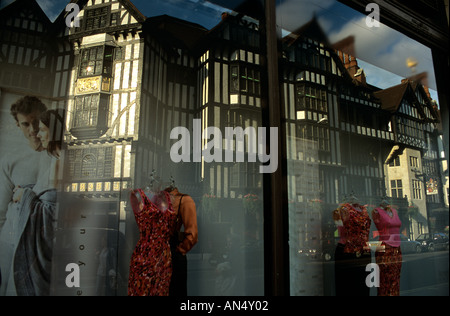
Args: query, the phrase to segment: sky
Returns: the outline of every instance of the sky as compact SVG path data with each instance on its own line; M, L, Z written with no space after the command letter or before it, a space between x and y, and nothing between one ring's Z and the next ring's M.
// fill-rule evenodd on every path
M386 88L400 83L402 78L408 77L415 73L428 72L428 86L435 91L436 87L431 50L418 42L380 23L379 27L369 27L366 23L367 16L347 7L335 0L278 0L278 22L284 28L290 30L296 29L315 15L320 25L329 39L330 43L335 43L351 35L355 37L355 54L359 61L359 66L364 69L369 83L381 88ZM416 69L408 68L406 62L408 58L418 61ZM381 10L380 15L384 14Z
M436 87L431 50L423 45L400 33L382 24L378 27L370 27L366 25L366 16L340 3L336 0L276 0L277 6L277 21L278 27L284 30L282 34L286 34L290 31L297 29L315 16L332 44L350 35L355 36L355 51L360 65L365 71L368 83L381 88L387 88L400 83L402 78L408 77L415 73L428 72L428 85L430 86L433 99L437 100ZM131 0L134 4L145 16L150 17L165 14L199 24L209 29L218 24L222 13L229 10L211 3L218 0L167 0ZM36 0L52 22L69 4L69 0ZM406 61L410 57L418 62L416 69L407 68ZM15 0L0 0L0 9ZM237 3L243 0L232 0L224 3ZM384 14L381 10L380 15Z

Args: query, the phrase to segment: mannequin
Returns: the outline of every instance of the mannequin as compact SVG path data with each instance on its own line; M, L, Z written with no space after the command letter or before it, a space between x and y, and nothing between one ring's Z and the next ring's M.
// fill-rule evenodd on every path
M159 209L163 210L167 210L169 203L166 195L162 189L161 181L156 175L155 169L153 170L150 176L150 181L149 185L145 189L145 194L152 203L156 205ZM137 199L142 203L141 197L138 191L135 191Z
M170 247L170 239L175 229L178 215L172 204L171 198L169 193L165 191L160 191L153 180L152 180L146 193L141 189L133 190L130 194L130 201L140 233L139 239L136 245L130 261L130 269L128 285L128 295L133 296L168 296L173 271L171 250Z
M370 291L365 282L367 275L365 268L371 261L370 250L367 246L371 223L371 220L365 207L361 205L353 194L347 201L339 206L333 213L333 218L339 231L340 239L336 248L335 257L335 271L336 295L341 296L360 296L369 295Z
M380 206L372 211L372 217L379 233L379 238L382 243L382 248L376 251L376 262L380 269L380 286L378 289L378 296L398 296L400 291L400 278L402 263L402 255L400 245L400 229L402 224L400 219L396 210L391 207L388 201L385 198L380 204Z
M169 296L187 296L187 260L186 255L195 245L198 241L198 233L196 207L195 203L190 196L179 192L175 185L175 182L172 177L171 181L171 185L164 190L164 191L169 193L173 202L173 208L177 213L177 218L170 244L172 256L173 269L172 278L170 286Z

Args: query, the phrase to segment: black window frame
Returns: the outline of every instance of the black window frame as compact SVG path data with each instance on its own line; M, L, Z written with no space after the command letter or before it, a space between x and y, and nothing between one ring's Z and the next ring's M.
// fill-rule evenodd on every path
M80 55L80 59L78 75L81 78L97 76L103 76L112 77L112 69L114 58L114 47L106 45L99 45L97 46L83 48ZM93 70L88 70L88 67L93 67Z
M105 6L97 7L86 10L84 14L83 29L85 31L91 31L99 29L110 26L112 18L111 17L111 8L110 4Z
M256 66L247 63L239 62L234 62L230 64L230 92L233 94L243 94L256 97L261 97L261 70Z

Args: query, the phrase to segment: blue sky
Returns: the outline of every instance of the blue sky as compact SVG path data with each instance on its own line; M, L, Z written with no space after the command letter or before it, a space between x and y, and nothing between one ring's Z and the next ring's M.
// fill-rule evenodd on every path
M369 83L382 88L386 88L400 83L401 78L410 76L413 72L406 64L407 58L415 59L418 63L415 73L428 72L428 82L433 98L437 99L435 89L436 85L435 81L431 51L430 49L394 30L382 24L378 27L371 28L366 25L366 16L341 4L336 0L277 0L277 23L279 27L287 31L293 30L301 26L315 16L332 43L336 42L350 35L355 36L355 50L361 66L365 71ZM220 23L221 13L229 10L213 4L206 0L132 0L135 6L147 17L165 14L200 24L209 29ZM63 11L69 0L36 0L52 21ZM3 7L14 0L0 0Z

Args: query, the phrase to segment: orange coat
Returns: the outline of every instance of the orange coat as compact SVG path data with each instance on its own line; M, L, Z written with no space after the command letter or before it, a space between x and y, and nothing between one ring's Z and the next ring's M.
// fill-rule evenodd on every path
M195 203L192 198L188 195L180 193L176 187L173 191L169 191L170 195L174 198L172 205L174 210L179 212L178 215L178 222L176 228L175 234L179 234L179 243L177 247L177 251L184 255L192 249L198 241L198 231L197 220L196 207ZM182 226L184 226L184 232L180 232ZM181 206L179 205L181 200Z

